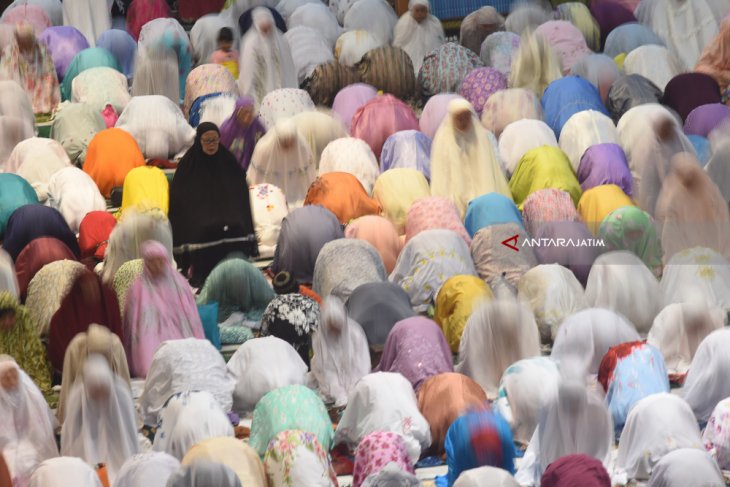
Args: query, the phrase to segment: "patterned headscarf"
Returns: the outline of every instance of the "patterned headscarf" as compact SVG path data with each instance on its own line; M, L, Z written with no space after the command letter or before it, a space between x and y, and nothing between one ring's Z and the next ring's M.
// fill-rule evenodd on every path
M276 297L269 303L262 317L261 330L261 336L274 336L286 341L294 347L308 366L309 364L309 353L311 346L311 335L318 329L320 318L320 309L316 301L300 294L284 294Z

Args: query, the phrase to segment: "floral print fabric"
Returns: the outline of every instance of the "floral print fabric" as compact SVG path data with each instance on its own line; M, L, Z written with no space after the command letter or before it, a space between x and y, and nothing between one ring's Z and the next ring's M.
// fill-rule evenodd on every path
M267 306L262 317L261 328L261 336L274 336L286 341L299 353L305 363L309 364L309 351L311 347L311 335L318 329L320 317L320 311L318 303L312 299L299 294L287 294L275 297Z
M703 433L702 439L705 448L717 463L721 470L730 470L730 399L725 399L718 403L710 417L707 425Z
M473 69L464 79L461 85L460 94L473 105L478 115L480 116L485 105L490 96L496 92L507 88L507 79L505 75L497 69L489 67Z
M61 96L55 66L52 58L43 44L36 42L35 48L29 56L22 54L16 41L7 46L0 57L0 79L14 80L21 85L31 100L34 114L49 114L59 105Z
M458 44L450 42L433 51L424 58L423 64L418 74L418 80L426 98L440 93L457 92L460 85L469 72L478 67L483 66L481 59L472 51Z
M327 454L323 449L317 438L313 433L294 430L289 430L280 433L271 441L264 458L264 464L269 481L270 487L296 487L305 485L309 487L323 487L338 486L336 475L331 465Z
M369 475L376 474L382 470L389 464L393 463L397 465L403 470L411 474L415 473L414 467L409 458L403 438L398 433L390 432L374 432L364 437L357 448L354 468L353 487L359 487Z

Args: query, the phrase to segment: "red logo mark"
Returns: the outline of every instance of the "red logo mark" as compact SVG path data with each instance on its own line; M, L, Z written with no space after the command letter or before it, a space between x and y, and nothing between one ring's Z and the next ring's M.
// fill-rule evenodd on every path
M501 244L517 252L519 252L519 248L515 245L517 245L518 238L519 236L517 234L501 242Z

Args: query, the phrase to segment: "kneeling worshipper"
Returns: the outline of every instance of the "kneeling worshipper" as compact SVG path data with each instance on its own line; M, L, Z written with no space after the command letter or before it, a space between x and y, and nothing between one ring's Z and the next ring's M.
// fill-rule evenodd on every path
M103 356L93 355L87 359L84 367L82 380L75 383L70 394L66 416L61 432L61 451L63 456L78 456L94 467L103 464L107 467L110 482L113 483L117 474L127 459L137 453L139 449L134 404L128 386L114 374Z
M397 485L403 487L414 487L422 485L415 475L414 465L409 457L403 437L397 433L377 431L369 434L362 440L358 446L354 464L353 487L369 487L385 485Z
M181 462L183 466L193 465L200 461L212 461L232 469L244 487L277 487L276 485L267 483L267 473L264 469L262 459L253 448L239 439L227 436L221 436L199 442L189 448ZM294 484L289 483L288 485L316 485L310 483ZM293 470L286 470L296 476ZM290 464L286 466L295 467Z
M166 249L161 243L154 241L147 241L140 246L144 260L144 272L134 282L126 297L124 317L124 326L125 348L132 376L137 377L146 377L153 356L157 348L164 341L194 337L201 339L205 337L193 294L189 285L171 264L169 255Z
M163 452L148 452L138 454L128 459L119 471L115 482L114 487L166 487L168 479L180 468L180 462L175 458Z
M184 466L168 479L167 487L208 487L212 486L221 487L242 487L241 481L232 469L219 463L200 460L188 466Z
M190 278L193 285L200 286L211 271L230 252L239 251L250 257L256 257L258 253L256 237L252 218L249 193L244 172L229 150L220 146L220 131L214 124L206 122L198 126L194 145L183 157L179 164L170 188L170 208L169 217L172 225L174 243L178 250L178 264Z
M461 216L465 213L469 201L485 193L498 192L509 198L512 198L508 183L500 167L494 148L490 146L487 132L478 120L471 105L462 98L450 102L448 107L449 113L434 137L431 155L431 195L451 198L458 208Z
M33 381L18 365L11 356L0 355L0 456L7 464L12 481L11 486L24 487L28 485L31 475L38 465L45 460L59 456L53 431L57 424L40 391Z
M338 487L336 474L330 462L327 452L323 449L316 436L312 433L295 430L289 430L278 434L270 443L264 458L264 463L270 487L285 487L296 485L319 487Z
M45 350L38 335L38 331L31 319L30 315L25 307L19 304L17 298L7 291L0 291L0 354L6 354L17 359L18 367L25 371L45 395L51 394L51 377L49 365L46 358Z
M411 59L415 73L418 74L425 56L445 42L445 36L441 21L430 13L429 0L410 0L408 4L408 12L402 15L395 27L394 33L393 46L402 48Z
M60 103L61 99L59 84L53 60L45 45L37 41L32 24L24 22L16 25L15 36L15 41L6 47L0 54L0 79L16 81L26 92L32 103L33 112L40 119L47 119Z

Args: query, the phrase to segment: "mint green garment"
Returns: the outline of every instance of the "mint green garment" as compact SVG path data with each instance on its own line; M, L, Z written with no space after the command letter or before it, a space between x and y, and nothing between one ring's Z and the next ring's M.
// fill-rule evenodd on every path
M635 206L625 206L613 211L602 220L597 237L604 241L607 251L630 251L640 258L656 275L660 275L662 266L662 248L660 238L657 233L657 229L654 221L648 213Z
M217 302L219 306L218 322L220 323L228 319L233 312L242 312L245 316L247 321L259 322L267 305L275 298L275 293L259 269L245 259L237 258L230 258L219 263L209 275L197 300L199 305Z
M292 385L279 388L266 394L257 404L254 411L249 443L262 457L265 453L270 441L279 433L289 430L298 430L314 434L325 451L329 451L332 445L334 433L331 421L324 403L314 391L303 385Z
M8 220L14 211L21 206L29 204L38 204L37 195L35 191L27 181L18 175L9 173L0 173L0 241L3 236Z
M105 48L97 47L85 49L79 52L72 60L65 74L61 87L61 95L63 101L70 100L72 95L72 83L75 77L82 72L88 69L98 67L109 67L121 72L118 62L112 53Z

